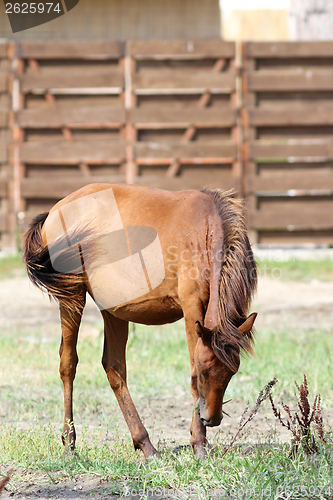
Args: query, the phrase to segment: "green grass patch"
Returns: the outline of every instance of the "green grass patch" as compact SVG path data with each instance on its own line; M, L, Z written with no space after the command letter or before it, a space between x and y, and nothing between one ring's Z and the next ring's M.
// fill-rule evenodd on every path
M271 433L260 443L249 444L245 437L223 457L223 449L231 440L223 431L212 441L216 446L214 453L203 463L196 460L188 447L181 448L176 454L171 438L155 443L163 455L160 460L145 461L142 454L133 450L129 435L101 365L102 333L79 340L79 364L75 386L75 418L78 429L78 459L62 456L63 451L60 439L63 403L62 388L58 373L58 337L46 329L39 331L4 332L0 337L0 462L3 467L15 466L16 471L8 486L14 489L25 480L19 471L29 469L32 473L45 472L50 483L68 478L78 478L80 474L107 479L104 493L124 495L139 494L144 498L152 491L174 498L216 499L298 498L327 499L333 496L333 483L332 437L328 433L326 446L314 457L305 457L301 450L296 456L291 456L289 444L280 444ZM331 333L323 329L311 330L278 331L272 329L259 332L257 340L256 357L242 359L240 372L231 380L225 399L233 398L226 409L233 419L237 417L232 405L244 406L249 398L251 407L259 392L266 383L275 376L280 380L274 391L274 400L296 403L294 397L294 379L301 383L305 372L308 378L311 402L316 392L321 392L324 407L331 407L333 403L333 381L331 375L332 346ZM190 397L189 363L183 321L172 325L157 327L138 326L130 334L128 349L128 371L129 387L134 400L144 408L148 408L150 400L170 397L179 402L185 393Z
M293 259L282 261L257 258L257 262L259 267L259 276L274 279L281 279L285 281L297 281L310 282L314 280L323 281L333 281L333 261L328 259L309 260Z
M108 479L103 491L105 495L117 494L122 495L140 495L144 500L153 492L157 495L170 498L198 498L203 499L226 498L254 499L263 498L297 499L301 498L328 499L332 497L333 491L332 478L333 474L332 447L331 443L316 456L309 458L301 452L291 458L289 445L263 443L257 446L240 445L223 456L223 444L218 444L207 460L202 462L195 459L190 449L186 448L176 454L168 449L162 450L162 458L146 462L141 456L133 450L130 441L119 436L111 443L105 443L97 433L87 436L78 448L79 458L63 458L57 432L49 426L37 426L24 432L10 428L2 428L2 440L0 444L0 454L2 463L8 462L46 472L51 483L66 478L74 478L86 473ZM20 476L18 471L12 480L11 488L15 489L15 485L20 482Z
M279 383L275 390L277 396L286 402L290 402L294 395L294 386L293 381L302 382L304 372L309 380L310 395L312 399L318 392L322 394L324 407L333 407L333 379L331 375L331 362L333 354L332 333L326 329L283 331L282 330L261 330L256 337L255 357L242 359L238 374L232 378L226 393L226 398L233 397L238 397L245 401L250 397L254 399L263 386L274 377L278 377Z
M26 275L25 268L22 259L22 253L16 253L18 254L0 257L0 280L4 279L8 279L16 277L22 277Z

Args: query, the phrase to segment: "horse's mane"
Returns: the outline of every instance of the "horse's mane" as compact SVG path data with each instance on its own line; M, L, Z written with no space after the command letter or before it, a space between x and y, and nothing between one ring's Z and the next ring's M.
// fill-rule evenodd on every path
M257 286L257 267L249 241L244 216L244 209L242 200L232 198L232 193L219 190L211 190L203 189L202 191L212 197L221 219L224 240L219 285L219 295L218 328L213 332L212 345L215 354L234 371L238 371L239 355L240 350L252 354L253 331L248 332L244 337L237 328L246 320L252 298Z

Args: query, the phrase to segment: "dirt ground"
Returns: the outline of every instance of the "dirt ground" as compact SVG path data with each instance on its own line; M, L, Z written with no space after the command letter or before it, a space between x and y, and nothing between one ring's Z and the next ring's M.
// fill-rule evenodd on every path
M257 330L275 325L281 327L315 327L333 328L333 282L324 283L315 281L308 283L298 283L262 278L259 283L259 290L252 310L256 310L259 314L256 324ZM5 329L17 326L21 328L41 327L46 326L59 333L58 307L30 284L26 278L14 278L1 282L0 293L0 325ZM22 485L14 490L9 487L0 494L2 499L16 498L32 500L46 498L71 499L85 499L92 496L114 498L108 483L97 478L92 479L84 475L77 480L50 484L47 475L21 471ZM173 446L189 443L189 430L191 418L192 404L188 397L183 401L174 401L171 397L161 401L158 397L152 399L148 410L142 401L137 404L139 412L143 417L155 444L162 435ZM81 338L96 333L96 322L100 322L100 314L93 302L89 300L84 315ZM252 430L253 434L266 433L275 427L274 417L260 412L253 421ZM224 433L235 433L243 408L238 408L233 407L233 414L240 416L235 419L225 419L222 424ZM333 412L326 412L325 418L328 423L333 424ZM136 498L126 495L121 498ZM9 470L2 467L1 472ZM280 439L285 437L282 431ZM216 432L210 430L209 434Z

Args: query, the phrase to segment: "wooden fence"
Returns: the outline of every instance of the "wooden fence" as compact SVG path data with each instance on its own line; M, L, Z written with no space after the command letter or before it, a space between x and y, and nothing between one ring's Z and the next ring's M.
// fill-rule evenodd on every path
M246 43L237 46L230 41L164 41L38 42L4 43L0 44L0 247L12 247L15 243L16 219L23 230L34 214L49 209L55 201L89 182L127 182L175 190L207 186L237 189L238 196L247 197L248 221L252 242L260 244L288 245L303 244L333 245L333 179L332 172L333 134L333 77L332 64L333 42L273 43Z
M333 69L332 62L333 42L281 42L277 43L246 43L243 47L243 112L245 170L251 229L253 233L253 239L262 244L277 244L302 245L310 243L321 245L333 245Z

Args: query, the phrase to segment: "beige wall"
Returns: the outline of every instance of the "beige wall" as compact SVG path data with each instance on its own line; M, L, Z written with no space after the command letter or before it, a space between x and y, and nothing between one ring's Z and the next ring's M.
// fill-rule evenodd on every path
M65 15L40 26L13 34L5 10L4 2L0 0L0 38L9 38L19 40L60 39L148 39L156 38L161 39L179 38L196 39L203 39L220 38L221 32L219 0L80 0L77 6Z
M255 10L234 10L222 12L222 37L227 40L256 40L260 41L271 40L289 40L288 21L288 10L259 9Z

